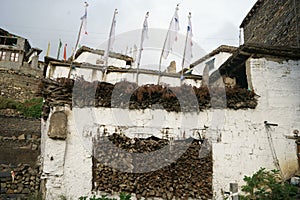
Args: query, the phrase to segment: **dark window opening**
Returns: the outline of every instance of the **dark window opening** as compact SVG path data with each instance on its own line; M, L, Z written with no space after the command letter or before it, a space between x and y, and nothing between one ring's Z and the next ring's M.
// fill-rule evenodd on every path
M245 65L241 67L240 66L239 70L235 71L233 75L236 79L236 85L241 88L245 88L248 89L248 84L246 72L246 68Z
M16 46L17 44L17 38L2 37L0 37L0 45L1 45Z
M131 66L132 64L132 62L130 61L126 61L126 65L127 65Z

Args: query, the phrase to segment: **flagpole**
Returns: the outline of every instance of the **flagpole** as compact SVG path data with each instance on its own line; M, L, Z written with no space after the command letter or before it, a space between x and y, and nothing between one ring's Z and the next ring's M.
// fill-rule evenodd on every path
M166 43L169 33L169 31L168 29L167 36L167 37L166 37L164 42L163 49L160 56L159 67L158 82L157 84L159 85L160 81L161 73L161 69L162 59L165 47Z
M181 86L183 81L184 76L183 78L183 72L185 60L186 53L187 43L189 35L189 29L187 28L185 43L183 56L182 63L181 76L180 78L181 82L180 80ZM191 17L191 12L189 12L188 19L189 22Z
M46 56L49 57L50 51L50 42L48 42L47 53L46 51Z
M59 41L59 42L57 54L57 61L59 59L60 55L60 48L62 47L62 43L60 38Z
M162 51L160 57L159 64L159 68L158 83L157 83L159 86L161 75L161 69L162 59L164 52L166 44L167 41L169 36L170 32L171 25L174 19L173 20L174 16L173 16L171 21L170 22L169 28L165 39ZM179 8L178 9L179 5L180 4L177 4L175 14L176 12Z
M68 74L68 78L70 78L72 67L72 65L74 61L77 48L78 47L81 36L82 29L83 25L84 22L82 18L81 17L81 21L79 30L75 46L73 53L72 51L71 62L69 72ZM84 8L85 6L85 15L87 14L87 10L88 4L87 2L83 2L85 3Z
M104 65L105 69L104 73L102 77L102 80L105 81L106 79L107 70L108 66L108 62L109 54L111 46L112 33L113 33L114 26L116 15L117 13L118 15L118 13L117 9L115 9L112 21L110 30L109 35L109 37L106 51L104 53Z
M145 16L145 18L144 22L141 36L140 49L138 57L137 68L136 80L136 84L138 85L138 81L139 69L141 56L143 49L143 42L145 38L145 31L148 31L144 29L149 27L145 27L147 24L146 25L147 21L146 21L149 16L149 12L147 12Z

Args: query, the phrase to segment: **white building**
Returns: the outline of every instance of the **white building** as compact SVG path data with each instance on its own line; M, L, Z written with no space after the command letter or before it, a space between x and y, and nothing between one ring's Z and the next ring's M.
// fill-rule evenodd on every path
M183 132L186 136L196 137L195 130L201 130L206 126L205 137L211 142L213 167L212 183L213 199L222 199L222 191L229 191L229 183L238 184L239 191L244 183L243 178L252 174L262 167L269 169L278 169L283 179L288 178L299 170L295 140L287 138L293 134L293 130L300 130L300 50L293 48L282 48L254 45L244 45L232 52L228 59L222 63L217 64L218 70L209 75L208 86L215 85L224 87L224 80L229 77L235 80L235 86L248 89L255 92L258 102L254 110L242 105L236 109L224 108L213 108L214 102L211 108L197 112L178 113L174 112L168 112L162 108L139 110L133 110L118 108L105 108L101 107L83 108L71 108L70 105L52 107L48 117L42 124L42 155L43 165L42 178L45 182L46 194L46 199L54 199L61 195L65 195L69 199L77 199L81 196L99 192L93 190L93 164L91 152L93 146L92 139L96 132L105 130L111 133L120 132L131 137L137 137L136 132L143 133L141 137L147 137L151 135L162 137L162 131L171 128L170 134L177 138L183 138ZM87 80L95 80L95 77L102 78L102 72L97 65L75 63L77 68L70 73L74 76L83 76ZM113 83L125 79L129 81L135 81L135 71L121 68L109 68L110 71L107 76L107 81ZM67 77L70 64L64 64L50 61L46 76L52 79L60 77ZM146 70L141 72L141 84L156 83L157 74ZM179 85L180 81L179 75L172 75L164 74L161 80L170 85ZM228 55L210 54L201 64L214 57L216 61L225 59ZM196 85L200 85L196 75L185 79ZM52 135L59 126L62 133L58 140ZM101 74L93 77L93 71Z

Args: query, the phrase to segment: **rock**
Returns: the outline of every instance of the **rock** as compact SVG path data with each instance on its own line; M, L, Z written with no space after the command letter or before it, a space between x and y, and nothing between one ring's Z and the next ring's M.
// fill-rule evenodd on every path
M38 145L34 144L33 143L31 149L34 151L38 149Z
M26 135L22 134L20 136L19 135L17 139L20 140L25 140L25 136Z
M6 183L1 183L1 188L6 188L7 184L6 186Z
M25 188L22 190L22 194L29 194L30 192L31 191L27 188Z
M15 192L11 189L8 189L6 193L9 194L13 194Z
M64 112L60 111L53 113L50 119L50 125L48 135L50 138L55 139L65 140L67 136L67 129L68 131L67 124L67 116Z

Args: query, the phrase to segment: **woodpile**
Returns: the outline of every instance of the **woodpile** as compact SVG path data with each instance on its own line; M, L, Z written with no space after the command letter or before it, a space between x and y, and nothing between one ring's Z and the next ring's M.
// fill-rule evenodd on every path
M132 139L122 135L114 134L104 138L98 138L94 143L93 176L94 190L108 193L119 192L123 191L129 193L135 194L139 200L142 197L146 198L157 197L165 199L185 199L189 198L198 199L212 199L212 159L211 152L205 157L199 158L199 152L201 148L201 142L197 140L192 139L177 141L173 141L173 149L168 148L169 141L153 137L145 139L140 139L136 138ZM146 160L153 164L163 164L166 155L178 154L180 148L185 150L178 158L169 164L151 171L151 166L146 166L142 163ZM165 153L149 156L147 154L166 148ZM114 145L108 145L108 142L112 143Z
M186 85L179 87L171 87L151 84L138 87L135 83L128 82L124 81L113 84L102 82L88 82L81 79L74 80L65 78L58 78L57 81L47 79L43 79L39 86L39 95L44 96L45 102L43 112L43 117L46 119L48 115L50 108L56 106L63 106L67 104L71 106L82 107L113 107L135 109L141 109L152 108L153 105L160 104L165 110L178 112L193 111L199 111L210 108L253 109L257 106L257 101L255 93L244 88L217 88L199 87L199 88Z

